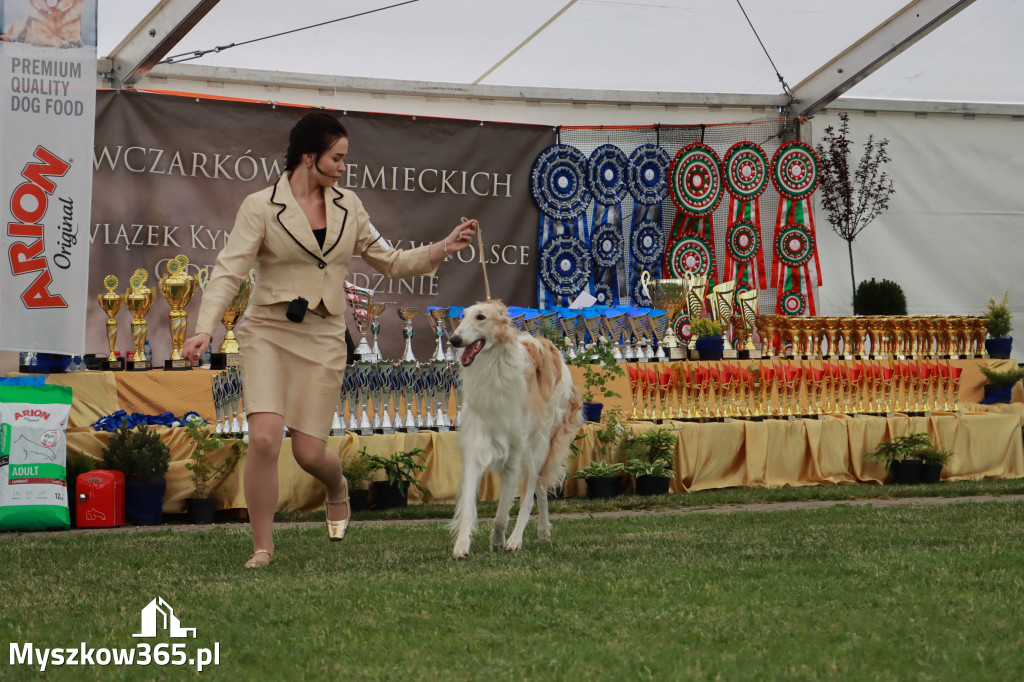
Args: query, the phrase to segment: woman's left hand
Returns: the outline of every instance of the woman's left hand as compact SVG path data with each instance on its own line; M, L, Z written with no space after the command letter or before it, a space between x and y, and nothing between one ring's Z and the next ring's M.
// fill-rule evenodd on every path
M431 248L431 259L435 264L471 245L479 227L476 219L469 219L455 227L445 238L442 242L435 242Z

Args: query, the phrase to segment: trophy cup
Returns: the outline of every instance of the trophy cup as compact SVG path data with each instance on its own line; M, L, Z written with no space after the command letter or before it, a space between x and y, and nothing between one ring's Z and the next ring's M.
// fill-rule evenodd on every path
M560 314L557 320L560 328L564 336L567 340L567 348L564 359L570 361L576 358L578 353L577 348L577 337L579 333L579 328L582 323L582 316L578 311L573 313L564 315Z
M624 353L627 360L632 359L639 361L647 361L643 350L643 336L647 321L647 312L633 312L627 313L627 321L630 333L636 342L635 346L631 345L627 345L627 349L628 353Z
M648 323L657 346L657 350L653 354L652 360L657 361L669 360L668 356L665 351L664 344L668 334L669 328L669 317L668 313L661 311L656 311L648 316ZM685 349L678 349L679 350L685 353Z
M405 341L405 348L401 361L416 363L417 361L412 349L412 340L414 332L412 323L419 313L419 307L401 307L396 309L398 316L404 321L403 334Z
M370 330L372 322L372 299L375 292L371 289L361 287L345 282L344 287L345 295L351 307L358 332L360 336L355 352L362 361L375 362L379 360L379 356L375 356L367 341L366 334Z
M357 388L358 408L358 430L360 435L365 436L373 435L373 426L368 413L369 398L374 386L373 368L374 364L368 360L361 360L354 362L355 384Z
M722 324L723 328L723 338L724 342L723 359L736 359L738 354L729 341L728 327L732 320L735 288L735 281L730 280L714 286L708 296L712 319Z
M195 278L187 273L189 259L184 255L179 255L167 261L165 274L160 277L159 284L160 292L171 307L169 315L169 324L172 343L172 353L170 359L165 360L164 370L191 370L191 360L182 357L181 352L187 329L187 313L184 308L191 299L197 287Z
M224 339L218 348L217 352L211 354L210 368L215 370L238 366L240 362L240 349L233 330L245 312L249 302L255 280L255 269L250 269L248 276L240 282L238 290L226 308L221 320L226 330ZM195 279L198 286L204 291L208 278L205 274L206 270L201 270Z
M387 307L387 302L371 302L369 306L370 316L370 328L373 340L371 352L373 357L379 362L382 358L382 354L378 342L378 337L380 329L380 324L379 319Z
M602 314L601 317L603 330L608 334L608 340L612 344L613 352L613 356L617 362L623 361L624 357L618 345L621 339L622 331L626 324L626 312L614 312L611 314Z
M447 411L451 389L451 368L446 360L433 360L431 364L431 371L434 377L434 387L436 399L436 410L435 421L438 432L448 432L452 424Z
M427 317L433 322L434 334L436 342L435 351L431 358L431 362L444 362L447 360L445 350L445 343L447 334L448 322L448 311L446 307L439 307L429 306L427 309ZM540 320L539 315L535 319Z
M686 304L691 324L704 317L704 300L706 292L708 278L706 275L698 276L689 275L685 278L686 286ZM689 346L690 351L695 351L697 338L695 334L691 339Z
M645 270L641 279L645 286L653 307L663 311L667 314L667 321L663 328L660 321L654 322L655 316L652 320L659 347L660 354L664 348L663 356L670 361L687 359L687 350L680 343L674 332L674 327L676 319L687 304L687 288L686 281L680 278L672 279L651 280L649 274ZM662 331L659 335L659 327Z
M739 310L739 317L746 340L745 348L737 348L740 358L758 359L762 356L753 341L753 332L758 320L758 289L750 289L736 294L736 303Z
M590 346L600 342L603 320L602 316L599 312L593 311L583 314L583 321L585 329L585 334L590 336ZM587 347L584 338L584 343L579 346L582 353Z
M134 352L133 359L127 363L126 369L130 371L142 371L151 369L151 363L145 358L145 348L148 326L145 317L150 310L155 294L154 290L145 286L148 276L147 270L137 269L129 280L129 286L122 298L124 306L130 313L133 319L131 325Z
M407 361L403 360L399 365L401 372L402 390L405 406L405 415L402 420L403 424L403 430L408 433L418 433L418 427L416 416L413 410L413 397L418 387L418 364L414 361Z
M97 295L98 303L107 315L106 328L109 352L108 356L101 365L101 369L116 371L124 369L124 361L116 356L115 351L117 332L117 323L115 317L122 304L122 297L116 292L119 282L115 275L108 275L103 279L103 284L108 293Z

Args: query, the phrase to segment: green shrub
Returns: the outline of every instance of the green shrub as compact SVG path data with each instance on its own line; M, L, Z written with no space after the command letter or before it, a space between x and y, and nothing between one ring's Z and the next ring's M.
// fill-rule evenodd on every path
M413 485L422 493L426 492L416 478L417 474L425 470L426 466L423 462L425 451L418 447L406 452L396 452L389 457L383 457L367 454L364 449L359 452L368 460L374 471L381 469L386 473L389 483L397 488L402 495L406 495L409 485Z
M653 463L659 460L671 461L675 448L677 437L672 431L662 428L658 428L637 436L629 436L623 444L623 458L628 459L640 459L649 463Z
M934 448L927 433L919 432L893 438L892 442L880 442L875 451L864 454L864 459L879 461L889 468L893 462L920 459L920 453L926 450Z
M901 287L898 283L885 279L877 281L874 278L861 282L856 289L853 303L854 315L907 315L907 303L905 295Z
M234 468L236 464L246 453L247 446L242 440L228 439L212 430L209 424L200 418L196 417L186 421L185 429L192 446L192 450L189 461L185 465L186 469L191 472L194 489L194 498L199 499L208 498L212 489ZM221 463L215 464L210 461L209 455L225 447L230 447L230 453Z
M979 366L979 369L985 377L988 384L995 386L1003 386L1016 383L1024 378L1024 369L1019 367L1003 371L996 371L986 366Z
M929 446L917 451L916 456L927 464L940 465L944 466L955 456L954 452L938 448L933 446Z
M343 473L351 489L356 490L367 490L374 473L379 467L370 460L364 447L359 450L357 456L348 462L344 464Z
M107 444L102 450L103 454L100 468L110 470L120 471L124 474L126 481L138 481L151 482L165 477L170 463L170 449L160 439L159 435L149 429L144 423L133 429L127 427L127 420L122 420L122 425L111 434Z
M1012 322L1013 315L1008 305L1008 299L1009 293L1007 290L1001 303L996 303L995 299L991 297L985 312L982 316L985 320L988 333L991 338L1004 338L1009 336L1013 329Z
M691 333L697 337L721 336L724 331L724 325L720 322L707 318L701 318L691 322Z
M620 463L610 463L603 461L596 461L589 464L577 473L573 474L573 478L577 479L596 478L609 478L617 476L624 471L624 465Z

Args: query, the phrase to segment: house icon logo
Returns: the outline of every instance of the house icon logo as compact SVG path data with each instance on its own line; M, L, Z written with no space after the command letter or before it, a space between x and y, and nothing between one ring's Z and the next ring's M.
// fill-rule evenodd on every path
M179 638L196 637L196 628L182 628L178 618L174 615L173 608L161 597L157 597L141 610L141 633L132 635L137 638L152 638L157 636L158 626L172 638Z

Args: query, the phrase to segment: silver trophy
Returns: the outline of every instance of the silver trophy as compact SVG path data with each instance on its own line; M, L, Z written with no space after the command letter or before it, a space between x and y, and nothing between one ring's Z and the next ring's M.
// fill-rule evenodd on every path
M446 355L444 347L446 338L448 314L447 308L431 306L427 308L427 317L431 320L436 343L435 350L430 361L446 361Z
M241 415L240 407L241 397L241 378L237 367L230 367L227 371L232 418L229 433L235 437L241 437L243 428L239 419Z
M372 299L375 292L371 289L361 287L345 282L344 287L346 297L352 310L360 337L355 352L361 359L372 362L380 359L374 356L373 351L369 345L366 336L372 324Z
M723 328L724 350L723 359L737 359L737 352L732 346L729 339L728 328L732 321L733 315L735 284L734 279L715 285L708 296L711 309L712 319L722 324Z
M358 422L358 430L361 435L373 435L373 428L368 412L368 404L372 386L373 363L365 360L361 360L354 363L355 377L357 392L359 417Z
M370 306L371 319L370 325L373 341L371 352L375 361L381 361L382 355L378 342L378 337L380 329L380 317L387 308L387 302L373 302Z
M548 336L558 332L558 313L554 311L542 314L541 331L542 335Z
M404 430L409 433L414 433L418 432L418 427L416 418L413 408L415 394L418 389L418 366L416 362L411 362L403 361L399 366L401 369L402 393L404 398L405 408L405 415L403 419Z
M434 361L431 368L434 378L434 388L436 399L436 410L435 423L439 432L446 432L450 430L451 422L446 411L450 397L450 365L445 361Z
M390 363L380 363L378 366L378 377L380 389L380 402L376 403L377 394L375 392L375 405L377 408L378 418L374 420L379 423L381 433L387 434L391 434L395 433L395 428L391 418L390 411L391 396L393 389L393 375L397 367Z
M619 346L623 330L627 322L627 316L624 312L616 311L609 314L602 314L603 330L606 334L613 347L613 356L617 362L625 360Z
M571 360L577 357L578 353L577 348L577 336L579 332L579 328L582 323L582 315L578 313L573 315L559 316L557 320L563 334L566 339L566 345L565 360Z
M371 413L372 411L371 426L375 433L380 433L382 430L382 419L381 412L383 392L382 364L376 363L372 368L369 379L372 402Z
M343 395L347 408L342 414L347 415L346 430L355 432L359 430L358 415L358 387L356 377L355 366L346 369L342 387Z
M462 416L463 396L462 373L462 366L457 364L453 365L452 378L452 385L455 392L456 400L456 415L452 426L456 429L461 428Z
M396 309L398 315L404 322L403 333L403 337L405 341L405 347L401 361L403 362L417 362L417 361L412 349L412 340L414 332L412 324L414 319L419 315L419 307L401 307Z
M222 424L224 412L224 397L223 388L221 384L221 373L217 373L212 376L211 382L213 399L216 415L216 422L215 433L219 434L223 433L223 426Z
M629 332L628 336L636 344L628 343L624 346L623 353L624 357L628 360L644 360L642 348L644 344L643 341L643 332L646 325L647 313L640 314L628 314L626 319L628 324Z
M542 325L543 319L540 313L536 311L531 311L524 314L523 329L533 337L538 337L542 330Z
M667 358L663 348L663 341L666 337L669 325L669 320L668 313L661 311L648 316L648 323L657 342L657 348L652 359L657 360L666 360Z
M596 344L600 341L602 334L603 316L599 314L588 316L584 314L583 319L585 333L589 335L591 345ZM585 342L579 347L582 352L586 347Z

